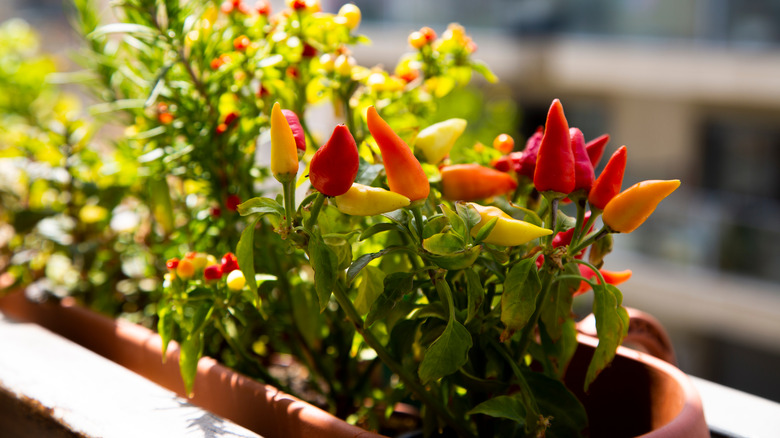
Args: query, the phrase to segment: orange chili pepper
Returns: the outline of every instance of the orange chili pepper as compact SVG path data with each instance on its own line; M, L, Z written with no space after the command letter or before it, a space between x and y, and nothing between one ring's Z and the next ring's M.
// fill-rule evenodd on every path
M652 213L660 202L680 186L680 180L648 180L637 183L614 197L604 208L602 219L605 225L615 232L630 233L641 225Z
M503 194L512 191L517 187L517 183L509 174L476 164L460 164L442 167L441 172L442 193L446 199L453 200L473 201Z
M599 270L607 284L616 285L620 284L628 280L632 274L632 270L616 271L611 271L600 269ZM600 284L600 280L594 271L586 265L579 265L580 274L588 280L595 278L596 282ZM574 292L574 296L577 296L591 290L591 285L585 281L581 281L578 289Z
M427 198L430 190L428 179L419 162L414 156L409 147L378 114L374 106L369 106L367 113L367 122L368 128L378 145L384 162L388 185L391 191L403 195L413 201Z

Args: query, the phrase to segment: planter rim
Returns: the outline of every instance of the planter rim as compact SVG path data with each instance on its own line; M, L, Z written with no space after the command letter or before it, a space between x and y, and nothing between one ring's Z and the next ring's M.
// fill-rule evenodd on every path
M679 386L684 399L681 410L671 421L640 436L643 438L676 437L684 436L689 437L710 437L704 414L701 397L690 379L685 373L675 366L650 354L631 349L623 346L619 346L616 355L644 364L649 367L654 368L673 379L675 384ZM577 338L580 343L596 348L600 340L588 334L579 333Z

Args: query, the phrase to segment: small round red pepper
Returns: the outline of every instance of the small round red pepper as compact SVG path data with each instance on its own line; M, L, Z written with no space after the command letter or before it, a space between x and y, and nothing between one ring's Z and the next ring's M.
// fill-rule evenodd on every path
M621 187L627 160L627 150L625 146L621 146L612 156L599 176L594 183L588 196L588 201L591 206L598 209L603 210L609 201L617 195L620 191Z
M419 162L414 156L409 147L378 114L374 106L370 106L367 111L367 123L369 131L379 147L384 163L388 185L391 191L404 195L412 201L424 199L428 196L430 189L428 178Z
M166 261L166 266L168 270L174 270L178 267L180 260L177 258L171 258Z
M547 117L544 134L540 144L533 178L534 186L540 193L551 192L560 197L571 193L575 186L574 155L571 147L568 123L565 117L562 106L559 100L555 99L550 107Z
M326 196L340 196L349 190L357 175L359 164L359 157L356 143L350 131L343 123L336 126L329 140L320 148L316 151L311 160L309 175L310 181L313 187Z
M209 280L219 280L222 276L222 269L221 265L209 265L204 268L204 279Z
M221 261L222 275L227 274L239 268L238 262L236 257L233 253L229 252L222 257Z

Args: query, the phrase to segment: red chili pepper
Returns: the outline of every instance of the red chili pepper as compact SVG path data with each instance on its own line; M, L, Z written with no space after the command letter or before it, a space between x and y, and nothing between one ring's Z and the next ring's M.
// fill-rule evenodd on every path
M555 99L550 107L547 117L544 134L539 148L534 175L534 186L540 193L547 192L552 192L562 195L568 195L575 187L575 172L574 155L571 147L568 123L565 117L562 106L559 100Z
M317 49L309 44L305 42L303 46L302 57L307 58L311 58L317 55Z
M234 111L233 111L225 115L224 123L227 125L230 125L239 118L239 113Z
M389 187L391 191L401 194L413 201L427 198L430 188L427 176L419 163L408 146L378 114L374 107L370 106L367 111L367 122L368 128L378 145L383 159Z
M611 271L600 269L599 270L607 284L618 285L628 280L632 274L632 270L616 271ZM589 267L585 265L579 265L580 274L588 280L595 278L596 282L600 284L600 280L594 271ZM591 285L585 281L581 281L578 289L574 292L574 296L577 296L591 290Z
M608 134L604 134L586 143L585 146L592 165L594 168L599 164L600 160L603 155L606 145L610 139L610 137Z
M282 109L282 113L286 118L294 136L297 149L301 151L305 151L306 149L305 133L302 127L302 125L296 113L291 110L287 109Z
M544 132L543 127L538 127L534 134L528 139L519 160L515 165L515 172L519 175L524 175L533 180L535 171L537 158Z
M503 194L512 191L517 187L517 183L509 174L476 164L460 164L442 167L441 172L442 194L448 200L456 200L473 201Z
M522 154L522 152L512 152L492 161L492 166L497 170L503 172L507 172L510 170L514 170L516 162L519 162L520 157Z
M627 159L627 150L625 146L621 146L612 156L599 176L594 183L588 196L588 201L591 206L598 209L603 210L607 203L619 193L621 188Z
M336 126L330 138L322 147L317 150L311 160L309 176L312 186L325 195L332 197L342 195L349 190L357 175L359 164L359 157L356 142L346 125L341 124Z
M594 183L595 177L594 169L587 152L583 134L578 128L570 128L570 138L572 151L574 156L575 168L575 180L574 191L582 190L585 195L587 195Z
M177 268L180 261L178 258L171 258L166 261L166 265L167 269L171 270L175 270Z
M238 195L234 194L230 194L226 199L225 206L226 204L227 209L233 211L237 211L237 206L241 203L241 199Z
M204 278L207 280L219 280L222 276L222 269L221 265L209 265L204 268Z
M222 275L227 274L239 268L238 262L236 257L233 253L229 252L222 257L221 261Z

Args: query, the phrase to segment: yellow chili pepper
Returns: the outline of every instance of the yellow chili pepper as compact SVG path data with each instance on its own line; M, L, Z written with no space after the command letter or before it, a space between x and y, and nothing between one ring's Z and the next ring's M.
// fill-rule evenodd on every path
M287 119L284 115L278 102L273 105L271 116L271 171L274 177L283 184L294 180L298 170L298 159L296 141L292 130Z
M357 216L370 216L377 215L408 206L410 202L409 198L400 194L380 188L354 183L350 189L342 195L334 197L338 210L346 214Z
M436 164L443 160L449 153L456 141L463 133L467 124L466 120L458 118L452 118L429 126L420 131L414 142L414 146L422 152L426 161L432 164Z
M473 206L481 216L481 221L471 229L471 235L476 236L480 229L492 219L497 217L498 221L487 237L484 242L498 245L509 246L514 246L523 244L540 237L552 234L552 230L540 227L524 221L515 219L510 216L497 207L489 206L484 206L474 203L468 203Z
M641 225L653 212L659 203L680 186L680 180L647 180L635 184L617 195L607 203L602 214L602 221L613 231L624 233L630 233Z

